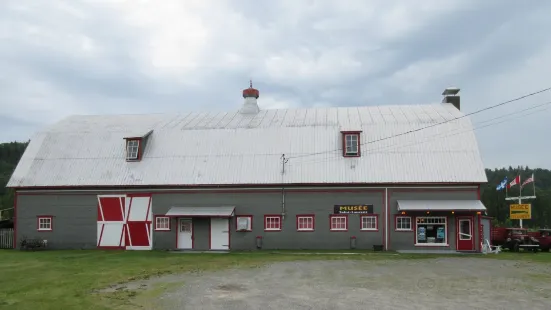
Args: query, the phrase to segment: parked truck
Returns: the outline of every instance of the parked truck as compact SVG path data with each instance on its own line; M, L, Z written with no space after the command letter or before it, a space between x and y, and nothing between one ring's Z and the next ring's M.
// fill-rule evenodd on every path
M549 251L551 247L551 229L544 228L546 229L540 229L536 232L530 232L529 235L539 241L540 249L544 252L549 252Z
M491 241L492 245L500 246L504 249L507 249L511 251L518 252L522 248L528 251L538 252L540 245L540 241L535 237L530 235L527 229L523 228L492 227L491 232Z

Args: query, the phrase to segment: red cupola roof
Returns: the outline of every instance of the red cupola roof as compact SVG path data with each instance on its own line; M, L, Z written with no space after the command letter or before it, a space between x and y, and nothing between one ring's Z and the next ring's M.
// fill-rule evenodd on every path
M244 89L243 92L243 97L245 98L249 97L253 97L257 99L258 99L259 95L259 91L252 86L252 81L250 81L250 86L248 89Z

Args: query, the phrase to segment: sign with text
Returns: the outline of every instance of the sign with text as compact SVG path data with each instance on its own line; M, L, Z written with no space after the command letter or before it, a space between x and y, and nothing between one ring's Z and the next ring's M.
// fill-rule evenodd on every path
M335 205L334 208L334 213L337 214L373 214L373 205Z
M510 219L531 219L531 204L511 204L510 207Z

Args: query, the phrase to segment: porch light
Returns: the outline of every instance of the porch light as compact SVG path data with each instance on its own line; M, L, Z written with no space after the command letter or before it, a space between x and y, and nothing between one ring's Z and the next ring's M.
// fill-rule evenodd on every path
M402 211L401 214L404 215L407 213L404 211Z
M454 214L456 212L452 211L451 210L451 214Z
M427 210L426 214L430 214L429 210L428 212Z
M477 215L480 215L482 213L479 211L478 210Z

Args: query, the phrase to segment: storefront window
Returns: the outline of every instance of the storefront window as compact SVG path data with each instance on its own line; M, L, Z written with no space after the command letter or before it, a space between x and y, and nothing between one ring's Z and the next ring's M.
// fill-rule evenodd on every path
M447 243L447 224L446 217L416 217L416 244L420 244L435 245L439 244L446 245Z

